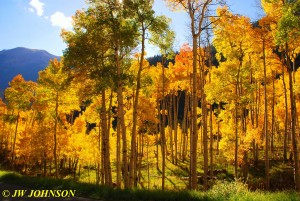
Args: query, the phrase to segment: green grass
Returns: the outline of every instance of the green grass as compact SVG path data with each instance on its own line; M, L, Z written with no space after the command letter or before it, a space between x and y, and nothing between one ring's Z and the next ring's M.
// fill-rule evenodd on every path
M76 196L88 197L98 199L116 201L186 201L225 201L229 200L244 201L259 201L264 200L277 201L300 201L300 196L298 193L290 191L278 192L266 192L258 191L252 192L248 190L247 186L242 183L237 181L233 182L219 182L210 190L206 192L194 191L174 191L168 190L164 191L160 190L127 189L114 189L109 187L93 185L95 184L79 183L75 182L69 179L57 179L25 176L12 172L0 171L0 181L11 184L18 185L35 189L60 189L67 190L69 189L76 190Z

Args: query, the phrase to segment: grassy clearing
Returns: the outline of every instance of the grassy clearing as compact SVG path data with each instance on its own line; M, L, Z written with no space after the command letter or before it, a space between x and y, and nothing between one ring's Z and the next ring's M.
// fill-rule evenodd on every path
M69 189L76 190L76 196L86 197L111 201L151 201L201 201L205 200L210 201L234 200L243 201L259 201L263 200L286 201L300 201L300 196L298 193L290 191L282 192L266 192L258 191L252 192L248 190L247 186L239 182L218 182L212 189L207 192L191 191L172 191L168 190L164 191L159 190L127 189L116 189L108 187L91 184L75 182L68 179L56 179L37 177L24 176L13 172L0 171L0 181L3 182L28 187L34 189L63 189L61 190Z

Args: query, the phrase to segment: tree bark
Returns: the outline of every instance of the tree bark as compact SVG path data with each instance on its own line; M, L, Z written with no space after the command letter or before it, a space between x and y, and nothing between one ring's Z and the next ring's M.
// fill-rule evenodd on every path
M273 76L272 81L272 115L271 113L272 117L271 132L272 133L271 138L271 150L272 154L274 150L274 145L275 129L275 84L276 72L272 72Z
M56 173L55 174L56 178L58 178L58 171L57 156L57 132L58 116L58 91L56 94L55 110L55 118L54 133L54 146L53 153L54 157L55 169Z
M267 87L266 68L266 64L265 45L265 39L263 39L263 58L264 76L264 127L265 145L265 186L266 190L269 190L270 186L270 182L269 169L270 169L269 164L269 142L268 123L268 117L267 98Z
M288 133L288 107L287 92L285 80L284 66L283 63L283 54L282 57L282 77L284 93L285 112L285 118L284 131L284 135L283 152L283 161L284 163L287 162L287 149Z
M181 93L180 91L178 96L174 95L173 98L174 114L174 134L175 150L175 165L177 165L178 161L178 111L180 98L182 91Z
M210 178L212 179L214 175L213 174L213 170L214 170L213 166L214 164L213 155L214 157L213 148L213 141L214 143L213 136L213 126L212 122L213 108L211 103L210 105L210 124L209 122L210 128Z
M288 52L288 46L286 43L286 55L288 68L289 82L290 93L291 117L291 127L292 143L292 147L294 158L294 172L296 189L299 193L300 189L300 184L299 165L299 160L297 143L296 128L296 112L294 95L293 88L293 82L292 71L293 71L290 60Z
M122 135L122 158L123 166L122 164L123 173L124 187L127 188L129 187L129 180L128 169L127 150L127 142L125 120L124 114L125 115L124 109L123 96L123 87L122 74L119 57L119 46L117 42L117 45L115 49L115 58L117 70L118 87L117 90L118 110L118 122L120 122L120 124Z
M235 112L234 116L235 122L235 155L234 160L235 158L234 163L234 173L236 180L238 177L238 104L236 99L235 102ZM235 87L235 92L238 97L238 90L237 83Z
M12 155L11 159L12 163L14 163L15 155L14 151L15 153L15 147L17 136L19 121L19 116L20 112L19 110L17 114L16 125L14 135L14 137L12 149Z
M117 187L120 188L121 188L121 143L120 126L120 122L117 122L117 138L116 151L117 149L116 154L116 158L117 174Z
M171 94L168 99L168 117L169 133L170 142L169 147L170 145L171 159L171 160L174 165L174 155L173 138L173 127L175 130L173 119L172 111L172 107L173 101L172 101L174 94ZM173 107L175 107L174 104Z
M165 120L166 116L165 109L166 111L165 94L165 81L164 76L165 78L165 72L164 61L162 63L162 102L161 100L162 108L162 117L161 134L161 144L162 162L162 190L166 189L165 188L165 167L166 151L166 147L165 130ZM162 59L164 60L164 58Z

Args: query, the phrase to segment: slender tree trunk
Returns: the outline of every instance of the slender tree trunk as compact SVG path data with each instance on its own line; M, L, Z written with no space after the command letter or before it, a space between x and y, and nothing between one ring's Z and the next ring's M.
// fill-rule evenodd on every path
M260 83L257 83L258 87L257 100L257 107L256 111L257 109L256 116L256 129L259 125L259 122L258 124L260 112L261 101L261 97L260 93L261 95Z
M137 154L136 148L137 128L137 116L139 100L139 95L141 87L141 74L143 66L144 57L145 53L145 29L143 25L142 28L142 41L141 45L142 45L141 53L141 57L139 63L139 67L137 76L137 80L135 96L133 108L133 122L131 144L130 166L129 179L129 186L132 187L132 186L136 180L137 174L137 169L136 171L137 165L137 158L136 154Z
M14 163L15 155L14 151L15 153L15 147L17 136L19 121L19 116L20 112L19 110L17 114L16 125L15 130L13 143L12 150L12 155L11 159L12 163Z
M235 102L235 113L234 117L235 121L235 155L234 159L235 157L234 166L234 173L236 180L238 177L238 104L236 99ZM238 85L237 87L238 83L237 85L236 83L235 90L236 95L238 95Z
M205 77L205 71L203 66L201 79L202 81L201 91L202 101L201 99L202 115L202 130L203 146L204 168L203 166L204 172L203 178L204 188L206 190L208 190L208 182L207 178L208 172L208 147L207 124L207 108L206 95L204 91Z
M110 151L110 136L111 120L111 114L110 110L112 107L112 97L113 99L112 90L109 97L109 106L107 112L106 110L107 118L107 122L106 120L107 126L107 143L108 141L107 146L107 148L106 148L108 151L107 155L108 165L108 171L109 181L109 185L112 185L112 172L111 168Z
M148 187L148 191L150 188L150 170L149 155L149 139L147 139L147 175Z
M275 86L276 72L272 72L273 76L272 83L272 89L273 87L272 92L273 92L272 95L272 117L271 132L272 132L271 139L271 151L273 154L274 150L274 146L275 130Z
M244 151L243 155L243 159L242 170L244 181L243 180L244 184L247 180L248 178L248 152L246 151Z
M285 111L285 117L284 132L284 136L283 153L283 162L285 163L287 160L287 149L288 133L288 109L287 92L285 80L284 66L282 63L282 79L283 83L284 95ZM282 62L283 64L283 54L282 56Z
M169 97L168 102L168 120L169 130L170 144L171 160L174 165L175 160L174 162L174 156L173 139L173 128L175 129L173 120L172 109L172 105L173 101L172 100L175 95L171 94ZM174 104L173 107L175 107Z
M105 159L104 154L103 137L104 139L103 134L102 128L101 121L99 121L98 132L98 147L100 155L100 158L98 164L98 183L102 183L100 184L104 185L104 157Z
M137 178L136 182L140 183L141 187L144 188L142 181L141 183L142 175L142 171L141 169L144 152L144 137L142 133L140 134L139 135L139 141L140 139L139 146L138 161L137 169L138 173L137 174Z
M198 45L197 40L200 36L202 31L202 25L206 16L205 15L209 5L213 2L210 0L205 1L198 4L194 1L187 1L188 12L191 20L191 29L193 56L192 93L192 128L190 150L191 156L190 154L191 178L191 189L195 190L198 188L197 165L197 145L198 139L197 116L197 108L198 104L197 91L197 55ZM204 149L204 189L207 190L207 184L208 159L207 138L206 103L206 99L204 91L204 87L205 81L203 80L205 76L204 75L204 68L202 68L202 82L200 85L200 90L202 98L201 105L203 110L204 109L202 117L202 122L203 126L202 131L203 131Z
M186 140L188 133L188 125L189 117L188 115L189 111L189 107L190 97L186 92L185 97L184 114L183 120L182 137L183 141L182 142L182 149L181 160L184 161L186 160L186 150L185 152L187 144L186 142L188 141Z
M161 128L161 145L162 161L162 190L164 190L165 186L165 169L166 153L166 149L165 145L166 147L165 138L165 128L163 125ZM165 102L163 99L162 104L163 105L162 108L163 112L162 113L163 117L162 118L162 123L164 126L165 122Z
M101 93L102 100L101 103L101 111L100 115L101 119L100 123L101 127L101 140L102 144L101 149L103 161L102 164L104 165L102 165L104 173L104 179L105 185L109 185L108 170L108 166L107 168L108 163L107 158L107 154L108 150L106 150L107 146L107 140L106 131L107 133L106 124L106 114L105 94L105 90L103 89Z
M55 174L57 179L58 177L58 168L57 159L58 161L57 156L57 132L58 116L58 91L56 94L55 110L55 118L54 133L54 150L53 148L54 161L55 165L54 163L56 173Z
M101 118L102 124L101 122L102 132L102 143L103 141L102 147L104 159L104 170L105 180L105 184L110 186L112 185L111 170L110 164L109 141L109 134L107 124L106 104L106 94L105 89L102 89L102 98L101 105L102 103L101 110Z
M178 92L180 93L178 96L174 95L173 98L174 114L174 134L175 150L175 165L177 165L178 161L178 112L179 104L181 93L182 92Z
M97 164L96 182L96 184L99 185L100 183L100 181L102 185L103 181L102 183L101 181L101 166L99 165L101 165L99 161Z
M258 128L259 124L258 123L258 119L260 112L260 82L259 84L256 80L255 82L255 86L256 86L255 92L256 90L255 105L255 116L254 114L255 120L255 125L254 123L255 128ZM253 143L253 153L254 165L256 166L258 164L259 154L259 147L256 140L254 138Z
M265 186L266 190L269 190L270 186L270 180L269 171L270 167L269 162L269 142L268 123L268 117L267 98L267 88L266 69L266 64L265 45L265 39L263 39L263 57L264 75L264 127L265 145Z
M158 133L161 133L162 124L162 120L160 112L161 110L161 105L159 100L157 100L157 106L158 116L159 120L158 131L156 135L156 167L158 171L159 169L159 147L158 149L159 142Z
M255 103L254 96L255 98L254 92L255 94L254 89L251 93L250 97L251 101L250 106L250 115L251 125L254 126L254 117L255 119L254 114ZM252 85L254 84L253 77L253 73L251 68L250 71L250 84ZM251 59L251 57L249 57L250 62L250 66L252 66Z
M293 89L293 85L292 68L290 60L288 53L288 46L286 43L286 55L288 67L289 82L290 94L291 115L291 125L292 143L292 147L294 158L294 171L296 190L299 191L300 191L300 184L299 165L299 160L297 143L296 128L296 112L294 94Z
M129 187L129 180L128 169L127 150L127 142L125 120L124 114L125 115L124 109L123 96L123 87L122 74L119 57L119 47L117 44L117 46L115 49L115 57L117 70L118 84L117 92L118 108L118 122L120 122L121 129L122 135L122 152L123 156L122 158L123 166L122 164L123 173L124 187L127 188Z
M117 187L120 188L121 188L121 143L120 126L120 122L117 122L117 138L116 151L117 149L116 154L116 158L117 174Z
M161 100L162 106L162 118L161 135L161 140L162 164L162 190L166 189L165 188L165 164L166 154L166 150L165 129L165 120L166 116L165 109L166 111L165 94L165 78L164 80L165 75L164 62L162 62L162 102Z
M210 128L210 178L212 179L214 175L213 176L213 172L214 168L213 169L214 162L213 157L214 153L213 152L213 126L212 122L213 108L211 103L210 106L210 124L209 122Z
M191 184L190 188L196 190L198 186L197 169L197 142L198 138L197 117L197 108L198 104L197 91L197 51L198 47L197 38L199 37L193 35L193 75L192 80L193 78L192 87L192 131L190 139L191 138L190 143L191 141L190 148L190 160ZM192 23L192 29L194 30L195 26L193 20ZM203 108L207 106L202 106Z

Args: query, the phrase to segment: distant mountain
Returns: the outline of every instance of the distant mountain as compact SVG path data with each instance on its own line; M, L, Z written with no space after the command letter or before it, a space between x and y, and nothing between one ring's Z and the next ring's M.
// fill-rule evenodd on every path
M8 83L17 75L21 73L25 80L37 81L39 71L43 70L47 67L50 60L55 58L59 59L60 57L51 54L44 50L29 49L22 47L18 47L13 49L5 50L0 51L0 96L2 96L5 89L9 86Z
M148 57L147 59L149 63L151 67L153 65L155 66L160 62L161 64L162 60L162 55L155 55L151 57ZM174 64L175 60L175 56L174 59L168 59L165 64L165 67L167 67L170 62ZM175 55L176 53L176 55L180 53L176 52Z

